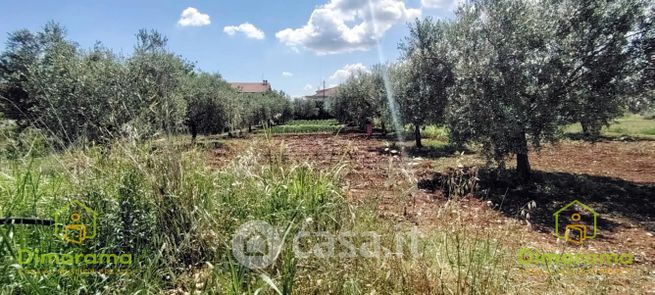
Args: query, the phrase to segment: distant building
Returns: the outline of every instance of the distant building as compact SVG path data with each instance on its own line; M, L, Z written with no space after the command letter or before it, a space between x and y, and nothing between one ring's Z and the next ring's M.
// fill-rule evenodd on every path
M311 100L324 102L327 100L336 96L339 88L339 85L334 87L317 90L315 94L313 95L307 96L304 98Z
M272 90L272 88L270 84L267 80L263 80L260 84L260 82L235 82L229 83L233 88L241 93L265 93Z
M321 119L331 118L332 116L331 112L333 104L339 89L339 85L334 87L321 89L316 91L315 94L303 97L305 101L314 101L317 110L316 118Z

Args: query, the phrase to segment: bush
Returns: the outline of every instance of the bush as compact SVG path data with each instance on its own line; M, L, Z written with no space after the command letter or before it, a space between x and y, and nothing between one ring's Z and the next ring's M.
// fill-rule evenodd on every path
M10 159L14 159L22 157L40 157L50 153L54 144L44 131L36 128L29 127L19 132L13 122L6 122L3 127L1 122L0 125L0 157L4 156Z
M343 127L339 125L282 125L280 126L275 126L270 129L270 132L274 134L282 134L305 133L335 133L339 132Z

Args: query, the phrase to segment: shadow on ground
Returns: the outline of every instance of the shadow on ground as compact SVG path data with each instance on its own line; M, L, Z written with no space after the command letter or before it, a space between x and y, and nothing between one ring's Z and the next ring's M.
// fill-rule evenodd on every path
M388 137L380 137L393 142L392 146L375 148L380 154L388 154L391 150L400 151L405 155L409 157L419 157L423 158L434 159L446 157L450 157L458 153L471 154L475 152L465 147L448 144L444 144L425 146L419 148L414 145L414 141L407 141L397 144L395 140Z
M637 225L652 233L655 233L655 185L634 183L617 178L577 174L552 172L534 171L532 181L528 184L522 184L509 175L499 175L496 171L486 170L479 173L480 182L475 197L494 202L494 209L511 218L520 219L525 219L525 215L520 214L522 210L530 214L529 222L533 224L537 230L545 232L554 232L554 213L574 200L578 200L590 207L598 213L598 232L609 231L614 231L619 225L615 220L626 220ZM419 188L430 190L439 190L443 188L441 174L435 174L433 178L423 179L418 182ZM527 204L533 200L536 204L536 208L529 209Z
M622 134L624 135L609 135L611 136L603 135L599 136L596 138L591 138L582 133L564 133L564 138L571 140L577 140L590 142L613 141L625 142L642 141L655 141L655 138L645 136Z

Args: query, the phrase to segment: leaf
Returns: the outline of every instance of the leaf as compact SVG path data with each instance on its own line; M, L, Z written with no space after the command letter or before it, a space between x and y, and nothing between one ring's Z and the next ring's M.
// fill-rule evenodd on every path
M267 274L263 273L261 273L260 276L264 282L266 282L271 288L277 292L277 294L282 295L282 292L278 289L273 281Z

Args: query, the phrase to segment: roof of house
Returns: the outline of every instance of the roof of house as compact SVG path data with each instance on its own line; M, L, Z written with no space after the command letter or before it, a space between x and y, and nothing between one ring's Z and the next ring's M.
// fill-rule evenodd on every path
M336 96L337 92L338 92L339 86L335 86L335 87L328 88L317 90L315 94L313 95L307 96L307 98L311 98L318 99L326 97L331 97Z
M229 83L232 87L242 93L263 93L271 90L272 89L270 83L267 83L269 82L265 80L262 82L235 82Z

